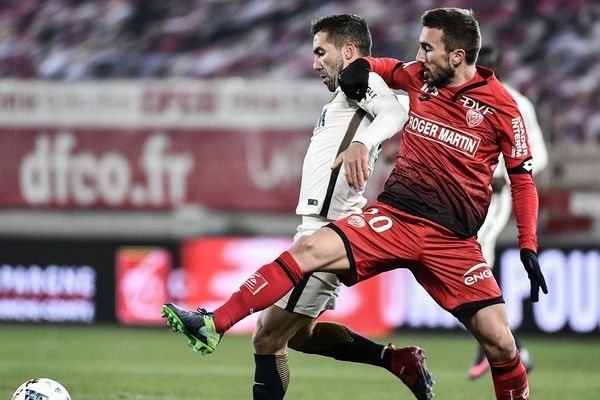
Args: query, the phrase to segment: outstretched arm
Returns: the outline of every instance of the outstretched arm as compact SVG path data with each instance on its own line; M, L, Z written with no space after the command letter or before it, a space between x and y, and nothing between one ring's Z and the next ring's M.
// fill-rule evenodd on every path
M519 243L521 250L520 257L531 283L530 301L535 302L539 301L539 293L540 287L546 295L548 292L546 282L540 267L537 255L537 241L535 231L537 224L538 196L533 179L531 174L509 174L513 200L513 207L519 232Z
M366 97L367 92L369 72L374 72L381 76L387 85L393 89L406 89L409 77L403 68L407 65L401 61L391 58L382 58L364 57L354 61L345 68L341 73L339 77L339 82L340 86L348 98L359 101Z
M334 168L343 163L347 180L351 187L358 191L363 190L369 175L369 156L373 147L378 147L385 140L390 138L400 131L407 120L408 111L400 103L395 95L378 75L371 73L367 93L365 99L358 103L373 119L372 123L365 129L356 135L350 146L337 157L332 168Z
M520 114L516 108L512 110L514 117L508 121L502 120L502 127L504 134L502 144L508 174L511 184L513 207L519 234L518 238L521 251L521 259L531 282L531 289L530 300L534 302L538 301L540 287L547 295L548 289L537 258L537 238L538 196L532 174L533 166L533 161L527 141L527 133Z

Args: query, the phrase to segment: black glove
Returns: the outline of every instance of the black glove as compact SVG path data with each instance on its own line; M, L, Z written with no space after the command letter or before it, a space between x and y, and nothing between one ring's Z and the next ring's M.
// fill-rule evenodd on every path
M370 65L368 61L362 58L359 58L351 63L341 71L338 81L341 88L348 98L359 101L364 98L365 98L368 86L368 77L370 70Z
M536 303L539 299L539 292L540 286L544 294L548 294L547 286L539 264L537 254L533 250L527 249L520 249L520 258L531 282L530 301Z

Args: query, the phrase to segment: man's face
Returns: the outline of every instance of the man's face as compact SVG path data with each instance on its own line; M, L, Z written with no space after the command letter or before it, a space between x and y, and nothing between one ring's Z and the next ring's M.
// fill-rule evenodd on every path
M455 75L455 71L450 62L450 55L446 51L445 46L442 41L443 32L441 29L424 27L419 38L420 46L419 50L417 54L416 60L421 66L423 76L427 84L439 88L447 86L451 83Z
M326 32L318 32L314 35L313 42L313 69L317 71L323 82L331 92L335 91L338 85L338 77L344 66L344 61L342 55L341 50L336 48L334 44L328 41Z

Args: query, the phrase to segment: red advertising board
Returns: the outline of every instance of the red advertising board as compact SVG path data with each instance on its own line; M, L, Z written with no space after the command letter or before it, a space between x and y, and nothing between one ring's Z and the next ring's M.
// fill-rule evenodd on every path
M174 253L159 247L122 247L117 250L116 287L116 315L119 322L126 324L163 325L159 310L163 302L174 302L189 310L201 307L212 310L222 305L237 288L259 267L271 261L290 246L291 240L287 238L247 238L213 237L186 241L181 244L180 255L181 268L171 268ZM550 248L540 249L539 256L543 263L550 294L534 304L529 302L529 283L519 257L519 249L509 248L500 252L497 272L504 296L511 326L515 330L543 332L597 333L600 326L600 252L596 249L568 249ZM351 287L342 286L335 310L326 311L319 319L337 322L365 335L381 336L399 328L424 329L455 329L462 326L457 319L437 305L405 268L389 271ZM0 270L0 318L17 319L14 296L29 301L42 270L37 266L26 270L21 265L13 267L5 263ZM258 312L242 320L232 328L231 333L253 333ZM84 278L88 277L86 267L81 272ZM32 282L27 281L22 277L32 277ZM30 316L18 318L35 319Z
M167 287L168 279L172 265L171 254L165 249L154 247L122 247L117 250L116 259L116 316L118 321L125 324L156 324L161 323L162 319L159 311L162 305L169 300Z
M225 210L292 211L297 203L302 164L311 134L310 129L265 130L215 129L154 129L148 128L128 129L90 128L0 128L0 157L4 165L0 172L0 207L103 208L170 208L190 204Z
M246 278L262 265L271 261L290 246L291 239L247 238L207 238L185 242L182 247L182 262L185 273L187 300L186 304L190 308L202 307L211 310L223 304ZM342 288L336 309L323 314L320 319L341 323L363 334L372 335L383 335L389 333L395 326L386 306L395 299L388 298L389 290L383 290L384 286L389 288L391 283L388 276L381 275L350 288ZM241 333L251 333L254 328L257 315L252 315L234 326L231 331Z

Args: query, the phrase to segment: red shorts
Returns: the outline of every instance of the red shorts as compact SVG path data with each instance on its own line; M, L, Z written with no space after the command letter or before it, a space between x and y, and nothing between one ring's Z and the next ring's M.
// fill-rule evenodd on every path
M369 278L382 272L398 268L409 268L417 280L440 306L456 315L461 311L469 308L476 309L489 305L503 302L502 293L489 267L483 257L480 245L475 236L465 239L459 237L448 229L432 221L406 213L384 203L377 202L360 214L356 214L327 225L340 235L346 247L351 269L347 275L340 275L340 279L348 286Z

